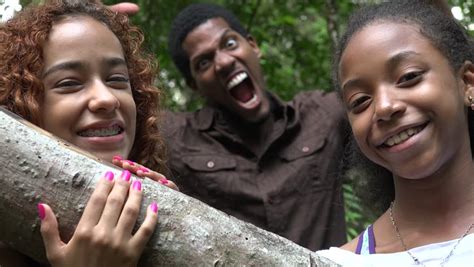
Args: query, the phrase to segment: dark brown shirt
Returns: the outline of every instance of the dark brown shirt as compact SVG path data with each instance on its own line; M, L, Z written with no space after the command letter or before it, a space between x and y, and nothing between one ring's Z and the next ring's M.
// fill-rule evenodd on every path
M233 118L218 109L207 106L195 112L179 113L166 113L162 128L168 148L169 166L181 191L233 216L280 235L312 250L316 250L341 245L346 241L341 181L338 177L339 163L342 156L346 122L342 105L334 92L326 94L320 91L299 93L290 103L283 103L270 94L275 121L265 140L264 149L256 156L231 128L236 126L227 122ZM252 128L247 125L248 133L252 133Z

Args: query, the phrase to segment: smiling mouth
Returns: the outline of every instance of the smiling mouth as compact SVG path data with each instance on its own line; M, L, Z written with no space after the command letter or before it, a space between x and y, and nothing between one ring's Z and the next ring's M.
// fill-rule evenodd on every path
M396 145L400 144L404 142L420 132L426 127L427 123L425 123L425 124L407 129L399 133L392 136L385 141L382 145L382 146L387 147L392 147Z
M112 125L112 126L104 128L96 129L89 129L82 131L78 132L78 135L82 137L106 137L118 135L122 133L124 131L123 128L118 125Z
M258 98L256 94L254 89L253 84L246 72L241 72L233 77L227 84L227 89L232 97L238 102L247 106L253 106L254 102L258 102Z

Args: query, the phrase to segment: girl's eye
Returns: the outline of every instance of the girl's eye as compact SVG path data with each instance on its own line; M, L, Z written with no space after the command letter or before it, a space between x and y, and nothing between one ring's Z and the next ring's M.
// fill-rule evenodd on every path
M397 84L403 87L406 87L411 86L417 83L421 80L422 76L424 73L424 71L414 71L405 74L401 76L397 82Z
M237 40L234 39L234 38L230 38L226 40L225 45L226 48L233 48L237 46Z
M358 113L362 111L367 105L370 99L370 97L366 95L358 97L354 98L350 103L349 101L349 110L353 112L354 113Z
M114 75L116 76L111 76L107 81L108 85L115 88L128 88L129 82L129 78L125 76L119 75Z
M63 80L56 84L55 88L64 88L62 89L74 88L79 86L82 84L78 81L74 80Z

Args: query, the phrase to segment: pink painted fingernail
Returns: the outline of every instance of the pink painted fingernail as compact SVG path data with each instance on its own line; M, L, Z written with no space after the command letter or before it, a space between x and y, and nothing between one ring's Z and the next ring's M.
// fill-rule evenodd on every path
M119 155L115 155L114 157L113 155L113 160L117 160L121 161L123 158Z
M144 173L148 173L149 171L149 169L144 167L139 167L138 170L140 170Z
M113 181L114 177L114 175L111 171L107 171L104 176L105 179L109 181Z
M154 201L153 201L150 206L151 210L155 213L159 212L158 211L158 206L156 202Z
M160 178L159 182L164 185L166 185L170 182L165 178L161 179Z
M137 180L136 179L133 183L132 187L134 190L141 191L142 185L141 181Z
M44 219L46 215L45 212L45 208L43 204L41 203L40 202L37 206L38 210L38 213L41 220L43 220Z
M132 166L136 165L135 164L134 162L129 160L124 160Z
M123 170L121 174L121 176L123 180L128 182L129 181L130 181L131 174L130 171L126 170Z

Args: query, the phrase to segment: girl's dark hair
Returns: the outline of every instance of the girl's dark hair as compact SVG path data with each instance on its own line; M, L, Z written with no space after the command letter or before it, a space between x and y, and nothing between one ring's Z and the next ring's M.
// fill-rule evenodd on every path
M341 93L339 71L339 66L342 55L352 37L367 26L382 22L392 22L413 25L418 28L420 34L430 41L448 60L454 73L468 60L474 62L473 58L474 50L473 42L464 27L459 24L454 18L440 11L429 1L419 0L415 1L409 0L398 0L375 5L363 7L354 13L349 20L346 32L341 38L334 56L333 67L333 81L338 91ZM353 170L357 178L362 179L357 189L362 200L368 207L372 207L377 213L386 210L394 197L394 187L392 175L389 171L373 163L362 154L354 140L349 147L348 159L345 160L354 166ZM471 150L474 156L474 112L469 108L468 117Z
M164 161L165 150L158 128L160 90L154 86L156 69L152 56L142 50L143 34L139 29L129 24L129 20L125 15L115 13L96 1L78 0L52 0L43 5L28 7L6 23L0 26L0 104L35 124L41 126L41 119L42 101L44 97L44 88L41 78L41 73L44 66L43 51L43 45L46 41L54 23L70 17L83 16L90 17L104 24L114 33L121 43L128 68L133 97L136 104L137 111L136 134L133 147L129 158L160 172L166 172Z

